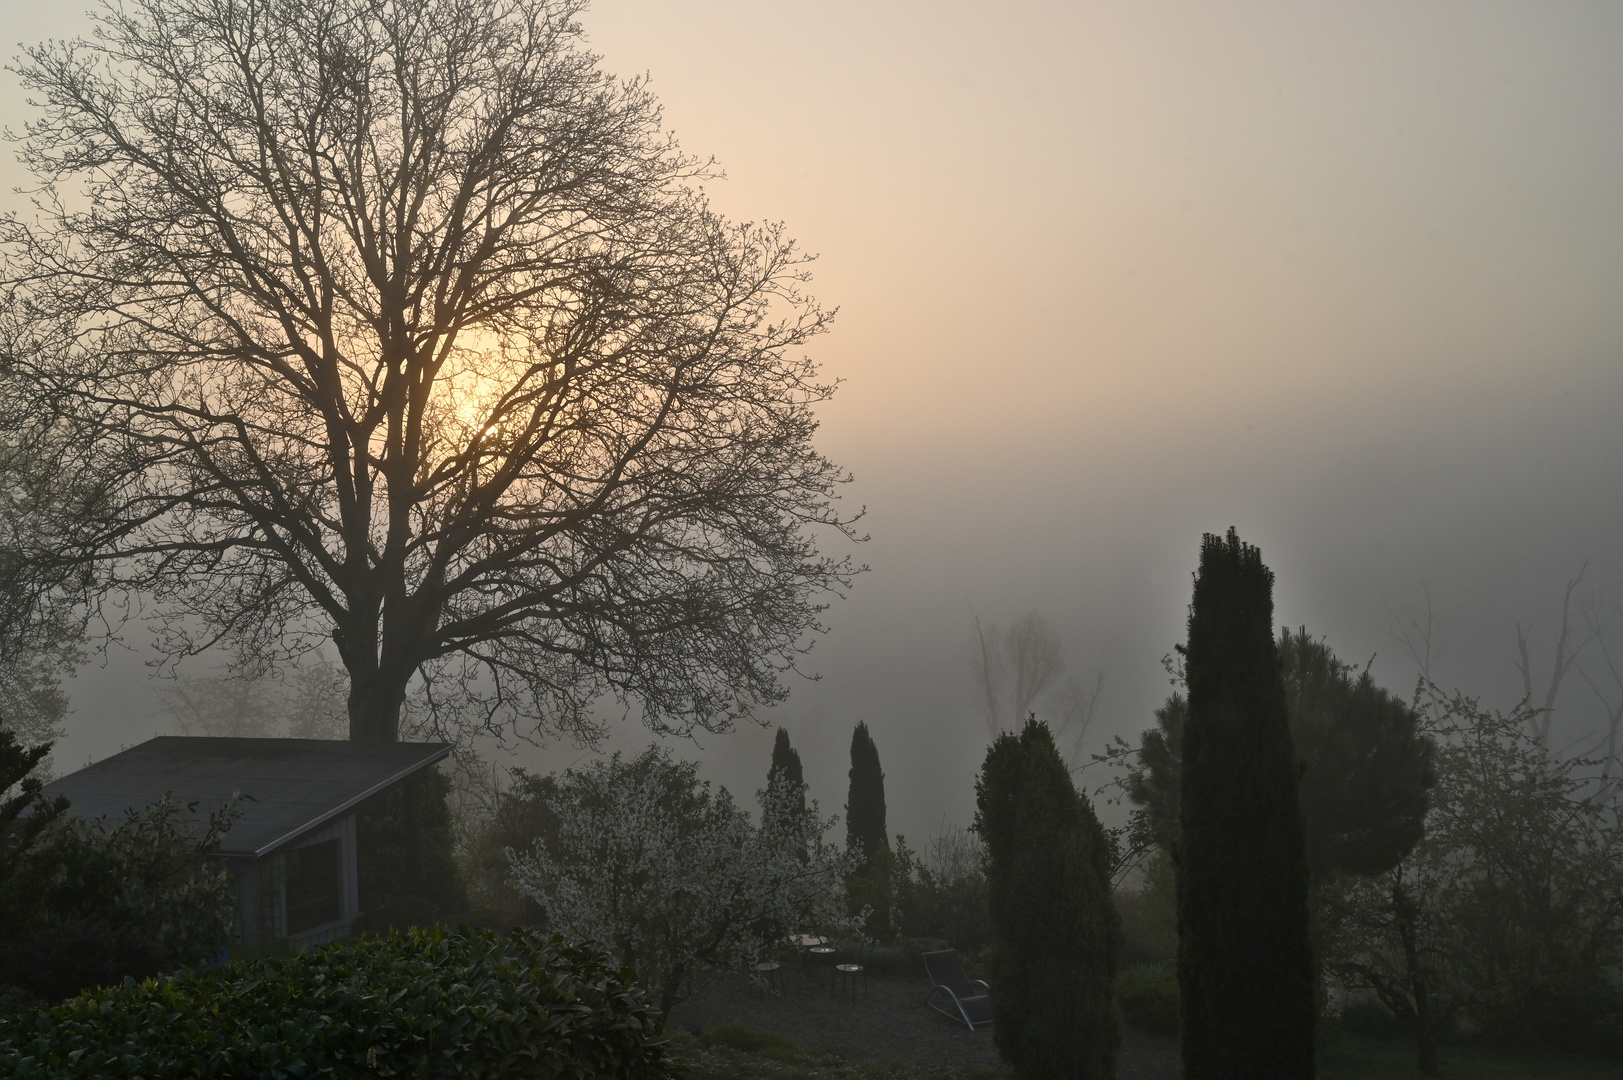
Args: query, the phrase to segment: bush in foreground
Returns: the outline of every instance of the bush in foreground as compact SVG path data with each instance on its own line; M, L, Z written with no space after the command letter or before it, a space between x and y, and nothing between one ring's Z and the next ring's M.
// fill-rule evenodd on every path
M619 1077L654 1080L664 1076L664 1045L653 1009L596 951L520 929L505 936L468 930L372 938L284 958L198 971L87 993L60 1005L0 1020L0 1075L23 1078L372 1076L473 1077Z
M991 965L993 1032L998 1050L1019 1080L1107 1080L1115 1075L1114 1060L1119 1038L1111 991L1121 932L1111 897L1108 840L1086 799L1078 793L1046 725L1032 718L1019 735L1004 733L989 748L977 786L976 828L987 844L990 918L995 937Z

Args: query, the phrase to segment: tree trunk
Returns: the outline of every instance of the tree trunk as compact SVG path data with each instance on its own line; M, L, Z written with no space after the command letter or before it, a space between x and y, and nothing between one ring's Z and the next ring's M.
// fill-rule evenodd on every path
M1408 987L1413 1006L1413 1022L1417 1051L1417 1063L1420 1073L1427 1077L1439 1077L1434 1021L1425 970L1420 960L1416 933L1417 911L1414 903L1403 890L1401 883L1395 883L1393 890L1393 904L1396 915L1396 926L1403 946Z
M348 699L349 727L349 740L359 742L394 742L399 740L399 720L405 694L405 681L388 677L385 672L375 671L367 675L356 674L351 667L351 687Z

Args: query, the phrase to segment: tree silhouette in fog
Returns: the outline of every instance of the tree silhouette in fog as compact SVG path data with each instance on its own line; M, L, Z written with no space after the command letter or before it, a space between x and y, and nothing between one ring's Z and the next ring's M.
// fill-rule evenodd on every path
M659 106L641 81L614 80L581 45L577 0L335 0L319 4L137 0L101 11L94 40L31 47L18 71L41 106L21 153L43 188L37 220L6 220L0 351L8 355L13 412L56 434L54 467L87 480L27 559L41 588L74 588L92 603L135 594L166 619L158 648L174 658L224 642L269 665L331 639L349 677L349 737L394 740L409 685L419 687L425 717L444 728L520 726L593 737L592 703L612 694L657 730L716 729L785 693L777 678L804 646L826 594L847 582L850 565L818 553L813 528L850 529L832 503L845 474L813 449L814 407L833 392L801 351L830 318L803 290L807 261L778 227L732 224L710 210L699 187L708 170L661 133Z
M1208 534L1203 541L1190 612L1186 663L1189 698L1183 748L1177 887L1181 1029L1185 1075L1195 1080L1313 1077L1314 977L1309 938L1307 865L1296 785L1297 771L1273 631L1272 576L1256 548L1241 542L1232 528L1224 538Z
M846 808L848 847L861 852L865 859L888 847L884 777L877 748L864 721L859 721L854 730L850 751L849 787Z

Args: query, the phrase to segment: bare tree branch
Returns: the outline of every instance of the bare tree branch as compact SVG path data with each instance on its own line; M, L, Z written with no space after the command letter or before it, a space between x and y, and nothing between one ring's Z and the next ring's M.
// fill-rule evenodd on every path
M18 73L44 111L27 129L21 157L43 184L35 216L1 223L0 340L29 415L64 430L98 492L91 512L57 511L58 543L34 546L30 564L39 581L89 574L95 599L136 591L162 612L164 655L187 656L223 642L251 655L294 656L330 635L348 675L351 737L392 740L414 679L432 722L593 734L592 703L611 694L657 729L720 728L785 694L778 677L806 648L828 594L847 587L855 567L819 553L814 531L853 532L834 502L847 474L813 450L814 408L834 391L800 351L832 318L804 293L808 264L779 226L729 223L710 210L698 185L710 173L660 132L659 107L642 82L613 80L580 45L579 0L136 0L101 11L94 40L33 47Z

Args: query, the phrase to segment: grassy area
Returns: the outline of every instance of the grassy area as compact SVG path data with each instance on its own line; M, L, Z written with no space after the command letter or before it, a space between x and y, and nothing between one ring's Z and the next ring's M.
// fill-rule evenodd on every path
M699 1037L680 1032L671 1036L671 1061L683 1069L688 1080L995 1080L1003 1074L995 1070L918 1066L899 1061L853 1063L833 1055L816 1055L803 1051L791 1039L777 1033L753 1030L736 1024L722 1024L707 1030Z
M1513 1054L1463 1046L1443 1046L1438 1053L1443 1080L1616 1080L1623 1075L1623 1059L1549 1053L1539 1054ZM1419 1080L1413 1044L1403 1039L1379 1039L1342 1033L1320 1052L1319 1080Z
M899 1061L852 1063L836 1056L810 1054L782 1035L727 1023L706 1030L701 1037L679 1032L671 1036L672 1060L686 1071L687 1080L997 1080L1007 1074L992 1069L918 1066ZM1560 1054L1510 1054L1470 1047L1446 1046L1440 1052L1443 1080L1616 1080L1623 1075L1623 1060ZM1413 1046L1406 1041L1337 1033L1321 1051L1318 1080L1419 1080Z

